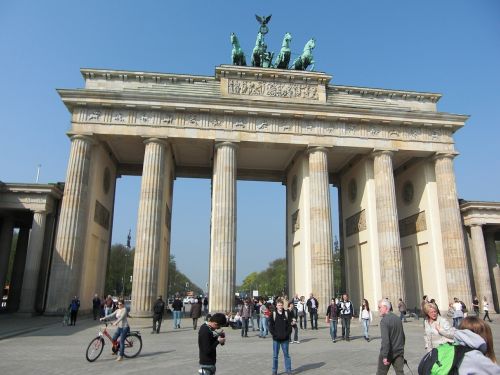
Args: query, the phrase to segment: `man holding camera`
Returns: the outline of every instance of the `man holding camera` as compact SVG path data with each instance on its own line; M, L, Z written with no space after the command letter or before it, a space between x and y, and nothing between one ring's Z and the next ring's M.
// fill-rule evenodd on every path
M200 327L198 335L199 359L200 368L199 373L203 375L214 375L216 372L216 349L219 344L224 345L225 343L225 335L223 331L217 332L216 330L226 325L226 318L224 314L220 313L216 313L210 317L208 321Z

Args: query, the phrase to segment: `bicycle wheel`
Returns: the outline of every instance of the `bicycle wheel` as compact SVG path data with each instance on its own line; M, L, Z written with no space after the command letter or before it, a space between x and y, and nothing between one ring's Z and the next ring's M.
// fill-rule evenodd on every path
M86 353L86 359L90 362L92 362L96 360L101 354L103 350L104 346L104 339L100 337L97 337L92 340L88 346Z
M127 358L133 358L135 357L141 352L142 348L142 340L141 336L135 333L132 333L127 335L125 339L124 356Z

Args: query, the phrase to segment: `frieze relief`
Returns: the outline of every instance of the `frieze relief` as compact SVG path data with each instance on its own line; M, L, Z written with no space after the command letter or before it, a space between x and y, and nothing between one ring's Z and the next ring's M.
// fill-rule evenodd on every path
M346 219L346 236L348 237L352 235L360 232L366 230L367 226L366 225L366 217L365 210L363 210Z
M220 115L207 112L196 112L174 111L170 112L154 110L112 109L76 108L73 114L73 121L80 123L111 124L133 126L154 126L180 128L230 129L235 131L316 135L381 139L428 142L453 143L452 130L436 128L429 126L392 125L386 124L374 124L363 122L329 121L322 119L311 119L272 117L259 117L229 114Z
M403 219L399 220L399 229L401 238L426 230L425 210Z
M296 99L315 100L315 101L319 100L318 88L317 85L291 83L277 82L266 82L229 79L228 82L228 95L257 96L283 98Z

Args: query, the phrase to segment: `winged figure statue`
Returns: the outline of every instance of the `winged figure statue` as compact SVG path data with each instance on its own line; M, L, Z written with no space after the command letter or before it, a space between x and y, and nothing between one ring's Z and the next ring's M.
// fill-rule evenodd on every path
M267 25L269 22L272 16L272 15L267 16L263 16L255 15L257 20L260 24L260 31L263 35L267 33L269 31Z

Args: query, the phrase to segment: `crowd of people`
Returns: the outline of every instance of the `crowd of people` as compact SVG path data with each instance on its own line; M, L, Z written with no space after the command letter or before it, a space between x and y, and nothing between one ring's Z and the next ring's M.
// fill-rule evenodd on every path
M289 350L289 344L299 344L300 330L318 330L318 312L325 310L325 323L329 325L330 340L334 343L343 340L348 343L351 338L350 328L352 319L356 317L361 325L364 339L370 343L369 331L374 315L366 298L362 300L357 311L347 293L331 299L327 307L321 307L312 292L308 298L296 295L290 301L286 296L271 298L251 298L240 300L234 311L210 315L202 298L192 301L189 315L192 320L192 329L198 329L198 320L205 312L205 319L198 332L200 374L215 375L216 366L216 347L226 343L224 327L240 330L242 338L247 338L250 330L258 332L258 337L265 339L270 335L273 345L272 374L277 374L280 350L283 354L285 373L292 374L292 362ZM438 351L447 346L453 347L457 360L450 364L458 374L500 374L500 367L496 362L491 329L486 322L489 318L489 303L485 297L482 302L484 317L479 317L480 305L478 297L474 296L470 312L463 302L456 298L449 304L446 316L442 316L436 301L423 296L420 314L423 318L423 347L428 354L420 361L419 374L432 373L430 369L435 363ZM409 312L404 301L400 298L395 307L387 298L377 302L381 342L376 375L387 374L392 365L397 374L404 374L403 366L407 363L404 356L405 336L403 323L407 322ZM96 294L94 301L94 319L101 315L104 319L115 318L119 327L114 337L123 340L129 328L122 300L116 307L109 295L102 303ZM153 307L153 333L159 333L165 310L168 305L159 297ZM184 306L180 297L173 300L172 307L174 329L180 328L180 313ZM70 306L76 306L77 296L71 302ZM118 360L123 359L123 353L119 353Z

